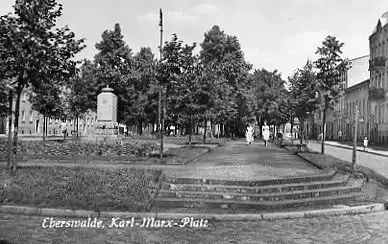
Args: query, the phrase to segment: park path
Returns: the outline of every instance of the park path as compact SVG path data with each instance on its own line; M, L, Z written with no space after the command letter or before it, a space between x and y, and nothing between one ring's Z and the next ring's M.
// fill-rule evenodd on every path
M367 152L357 151L356 154L356 164L361 165L374 170L388 179L388 157L372 154ZM338 147L334 145L327 144L325 147L325 153L332 156L339 158L339 159L351 162L352 160L352 151L347 148ZM308 144L308 148L314 151L321 152L321 144L311 140Z
M218 179L223 180L262 180L282 178L295 176L316 175L323 172L316 168L297 156L275 145L270 143L268 147L264 147L263 143L259 141L249 145L242 141L232 141L221 147L215 148L213 152L206 154L195 161L183 166L175 168L166 168L164 172L170 177Z
M114 168L135 168L158 169L163 170L166 176L170 177L230 180L261 180L276 179L295 176L316 175L323 172L295 155L270 143L268 147L264 147L262 142L255 142L251 145L248 145L242 141L233 141L229 142L223 146L215 148L212 152L206 154L200 157L196 160L186 165L134 164L108 164L103 162L78 163L61 163L50 161L34 161L20 162L19 165L24 167L33 166L48 166L79 167L92 168L96 167L113 169ZM0 166L6 167L6 162L0 162Z

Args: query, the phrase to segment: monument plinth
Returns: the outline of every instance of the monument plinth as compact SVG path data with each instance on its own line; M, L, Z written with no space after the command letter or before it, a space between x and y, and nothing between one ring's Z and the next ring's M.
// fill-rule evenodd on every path
M117 96L113 93L113 89L108 87L103 88L101 92L97 98L97 122L95 126L95 133L96 139L104 139L102 140L111 139L117 139L118 135L117 111Z

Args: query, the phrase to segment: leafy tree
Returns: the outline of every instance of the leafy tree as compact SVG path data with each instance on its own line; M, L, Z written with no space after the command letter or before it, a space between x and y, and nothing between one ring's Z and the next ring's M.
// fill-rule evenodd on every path
M244 102L251 98L245 94L248 94L249 86L248 72L252 66L246 62L238 40L236 36L227 35L217 26L213 26L204 36L204 40L201 44L200 58L203 65L205 67L204 72L205 79L208 79L210 83L209 86L213 99L209 102L213 105L205 115L212 113L214 116L211 120L215 119L219 123L226 123L227 133L237 135L242 133L242 126L244 118L248 118L252 117L252 108L243 106ZM247 104L252 104L248 102Z
M198 57L193 55L193 51L196 45L195 46L195 42L193 45L185 45L181 50L181 74L176 85L176 93L175 114L179 114L179 116L183 118L189 126L189 144L191 144L191 139L193 127L193 119L198 112L199 107L197 101L197 96L199 87L198 80L199 66L198 61Z
M291 95L295 103L294 106L295 115L298 119L300 123L300 129L302 132L302 136L300 136L300 142L303 143L304 133L304 124L305 120L309 113L311 113L317 108L318 102L316 98L317 87L316 76L313 70L313 66L312 62L308 60L306 64L302 69L298 69L294 75L289 79L291 86Z
M252 89L256 97L256 115L261 127L266 120L269 125L279 125L283 124L288 120L287 115L284 111L285 106L287 102L284 98L286 97L287 92L284 85L286 83L281 78L281 74L276 70L272 72L263 69L259 70L255 70L251 77L252 81L253 89Z
M96 74L98 83L98 92L107 85L114 89L114 91L118 98L117 121L129 125L132 119L128 114L128 111L131 111L135 100L136 94L134 89L133 74L134 61L132 55L132 50L126 45L122 35L120 25L116 23L113 30L105 30L102 35L102 40L94 46L99 50L94 59L96 66Z
M74 118L74 121L76 121L77 138L79 133L78 119L84 115L89 112L96 111L97 107L97 96L98 90L97 81L95 75L96 66L89 60L84 60L79 73L74 76L70 81L68 87L68 91L66 95L67 105L67 114Z
M33 110L38 112L43 115L43 145L45 144L45 140L47 132L46 127L47 129L47 118L60 118L64 112L63 107L63 102L60 96L61 92L60 88L62 87L58 84L53 82L51 83L45 83L40 86L39 89L34 89L29 95L29 101L31 102Z
M7 84L6 80L2 79L0 79L0 87L2 87L2 89L0 89L0 120L2 116L3 117L6 117L8 114L8 93L5 87L7 86Z
M134 60L134 98L135 102L131 108L128 112L128 117L131 117L130 122L138 124L138 132L141 136L144 122L151 122L155 123L156 116L155 111L157 111L156 105L156 101L151 101L157 96L155 87L153 86L155 82L156 62L153 54L150 48L142 47L139 52L135 55Z
M76 63L73 59L74 55L83 48L82 44L83 40L76 40L74 33L70 31L68 27L56 28L56 19L62 15L62 5L53 0L16 0L14 8L16 14L10 14L0 17L0 50L1 70L5 72L5 76L12 81L11 85L16 97L14 126L13 149L13 164L11 167L13 171L16 169L16 162L19 114L21 93L25 87L31 86L39 90L47 82L49 83L54 80L64 82L73 75L76 69Z
M342 52L341 49L344 44L337 40L336 37L328 35L322 43L322 46L318 48L316 52L319 56L318 60L315 61L315 67L318 69L317 78L318 83L317 87L319 90L319 95L321 99L321 108L323 111L322 125L323 129L323 136L321 148L321 153L324 154L324 149L326 121L326 116L328 109L331 109L340 97L342 92L340 78L341 73L346 71L348 62L347 60L341 57Z
M168 115L166 118L167 125L186 125L189 136L189 144L191 144L191 138L193 126L193 121L196 116L198 107L196 99L196 95L198 91L198 83L199 67L198 58L193 53L196 46L195 43L192 45L183 45L183 41L179 40L176 34L174 34L171 41L165 43L163 50L163 57L161 61L158 65L158 79L165 88L166 89L165 93L166 95Z

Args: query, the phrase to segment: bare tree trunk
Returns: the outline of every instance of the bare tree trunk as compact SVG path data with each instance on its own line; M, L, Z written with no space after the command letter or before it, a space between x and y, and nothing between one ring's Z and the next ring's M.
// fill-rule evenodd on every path
M143 126L143 122L141 118L138 122L138 134L141 135L143 134L143 129L142 131Z
M192 128L193 124L192 120L192 116L190 113L189 124L188 128L189 132L189 144L191 147L192 141Z
M79 119L78 114L76 118L76 122L77 126L76 124L77 128L76 126L77 135L77 139L79 136Z
M43 137L43 146L45 145L46 135L46 121L47 119L45 113L43 115L43 129L42 133Z
M7 168L10 169L11 169L12 161L12 124L13 112L12 108L13 104L13 92L14 91L10 90L8 96L8 136L8 153Z
M300 138L300 143L303 144L303 141L305 137L305 133L304 129L305 125L304 126L305 121L304 118L299 118L300 124L300 136L299 140Z
M206 143L206 139L207 127L207 120L205 117L204 124L204 128L203 141L204 145Z
M293 140L294 134L293 133L294 121L294 117L291 117L291 141L293 144Z
M20 105L20 101L21 93L23 89L23 87L18 87L17 92L16 90L16 95L15 114L14 127L13 146L13 161L12 159L13 164L11 167L11 171L14 172L16 171L17 165L17 153L18 147L17 149L18 130L19 115Z
M324 148L325 142L326 126L326 108L324 108L323 113L322 121L323 133L322 133L323 135L321 145L321 154L324 154L325 150L325 146Z

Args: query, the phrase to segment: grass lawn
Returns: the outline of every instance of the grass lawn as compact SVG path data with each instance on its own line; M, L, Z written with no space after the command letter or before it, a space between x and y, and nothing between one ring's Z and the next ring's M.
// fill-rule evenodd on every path
M87 169L79 168L49 167L24 167L18 169L15 176L10 176L7 170L0 168L0 204L7 205L20 205L53 208L76 209L80 209L100 211L144 211L146 205L150 199L151 194L149 190L155 187L157 176L162 172L154 170L134 169L115 169L115 170L91 168Z

